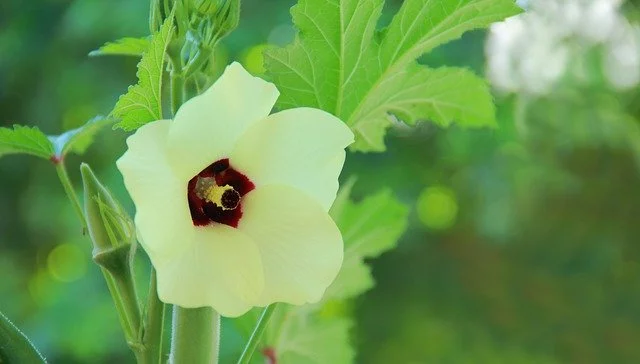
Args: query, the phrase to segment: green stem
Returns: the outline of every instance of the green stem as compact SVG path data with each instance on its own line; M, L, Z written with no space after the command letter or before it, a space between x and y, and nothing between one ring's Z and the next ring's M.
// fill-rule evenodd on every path
M73 206L75 211L83 226L83 228L86 227L85 217L79 200L76 194L73 186L70 180L63 160L60 160L55 164L57 173L61 183L67 195Z
M101 267L104 278L115 305L125 338L128 345L134 353L138 363L144 363L146 359L143 345L140 339L140 312L136 292L130 274L128 278L114 277L109 271Z
M132 274L128 271L127 274L123 274L119 276L114 276L114 280L119 292L123 310L120 314L123 315L127 325L127 333L129 344L134 351L140 350L141 345L140 338L140 329L141 317L139 303Z
M149 23L150 34L154 34L160 27L162 23L162 14L161 14L159 1L151 0L150 8Z
M182 104L184 100L184 94L185 80L181 73L174 71L170 74L171 100L171 110L174 118L177 112L177 111Z
M163 346L165 311L165 304L159 300L157 293L157 281L155 269L152 269L151 273L148 303L148 309L143 342L146 352L146 359L145 363L154 364L164 363L164 350Z
M254 352L258 346L260 342L261 338L267 327L271 317L275 311L277 304L274 303L268 306L264 309L248 342L245 347L244 351L238 361L238 364L246 364L250 363L251 358Z
M190 60L185 67L183 73L185 78L192 76L195 72L201 69L211 57L212 50L206 47L199 47L194 56Z
M121 291L117 288L119 285L110 273L105 269L101 267L102 272L106 283L115 305L118 316L127 344L134 353L137 363L145 363L143 346L138 338L139 336L137 332L138 327L132 327L130 316L127 312L127 306L126 299L124 299Z
M169 362L172 364L214 364L218 362L219 337L220 325L220 318L219 314L209 307L196 308L190 309L174 306L173 317L173 327L172 336L171 353Z

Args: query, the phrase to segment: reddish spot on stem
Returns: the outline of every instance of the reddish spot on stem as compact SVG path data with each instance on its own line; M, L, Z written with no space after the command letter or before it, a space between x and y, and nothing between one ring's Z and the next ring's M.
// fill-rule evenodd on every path
M277 364L277 360L276 355L274 348L270 347L267 347L263 349L262 352L265 357L267 363L270 364Z
M54 155L51 156L49 160L55 165L57 165L62 162L62 156L59 156L54 154Z

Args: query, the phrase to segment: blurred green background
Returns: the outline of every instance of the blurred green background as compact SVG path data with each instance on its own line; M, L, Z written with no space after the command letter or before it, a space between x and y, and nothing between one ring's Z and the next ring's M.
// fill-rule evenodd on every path
M533 97L525 93L495 94L500 128L494 130L468 131L453 127L445 131L425 122L413 130L399 125L388 134L386 154L349 154L343 177L359 175L354 194L361 197L389 186L411 209L410 225L397 249L372 262L377 286L352 304L357 324L352 333L361 363L640 363L640 128L640 99L637 87L616 92L604 81L597 61L587 69L589 83L566 77L546 93ZM98 269L90 260L91 249L49 163L24 156L9 156L0 161L0 310L21 326L52 363L134 362L119 330L118 319ZM120 94L135 81L136 58L87 58L87 53L107 41L127 36L148 35L147 0L3 0L0 4L0 127L18 123L36 125L50 135L78 126L95 115L108 113ZM218 49L221 64L240 59L252 72L261 73L261 52L265 43L285 44L294 35L288 10L293 0L244 0L240 27ZM67 162L73 182L79 186L79 161L89 162L103 180L132 212L132 207L113 162L124 150L124 132L103 132L84 158L71 156ZM467 66L484 75L486 32L473 32L423 58L425 64ZM622 10L629 19L638 19L638 9L629 3ZM384 19L388 19L402 1L387 1Z

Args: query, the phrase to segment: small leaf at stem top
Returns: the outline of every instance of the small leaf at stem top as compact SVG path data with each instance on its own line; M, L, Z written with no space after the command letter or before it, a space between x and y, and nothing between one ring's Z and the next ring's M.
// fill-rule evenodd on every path
M110 115L122 120L114 126L128 131L132 131L149 122L162 119L162 77L164 66L166 49L171 39L174 30L173 17L168 17L158 32L152 36L150 47L144 53L138 65L137 77L139 81L136 85L130 86L126 94L122 94Z

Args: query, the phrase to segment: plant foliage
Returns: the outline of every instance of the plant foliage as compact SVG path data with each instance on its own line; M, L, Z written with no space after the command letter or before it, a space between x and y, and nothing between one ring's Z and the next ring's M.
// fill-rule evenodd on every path
M143 54L138 66L137 76L139 81L136 85L130 86L126 94L122 95L119 99L111 113L113 117L122 119L115 126L126 131L132 131L149 122L162 119L162 105L161 101L162 89L162 79L166 50L171 38L174 29L173 22L173 17L168 17L159 31L153 35L149 48Z
M316 107L332 113L340 118L352 128L357 138L351 149L358 151L383 151L385 131L392 125L391 114L412 125L421 120L431 120L440 125L446 126L454 122L467 127L492 126L496 124L494 107L489 89L484 80L465 69L453 68L432 69L417 63L417 58L473 29L484 28L494 22L516 14L520 11L513 0L406 0L387 28L380 31L376 30L384 0L301 0L292 9L293 20L299 31L295 41L286 47L269 49L265 55L265 66L281 92L278 106L283 109L304 106Z

